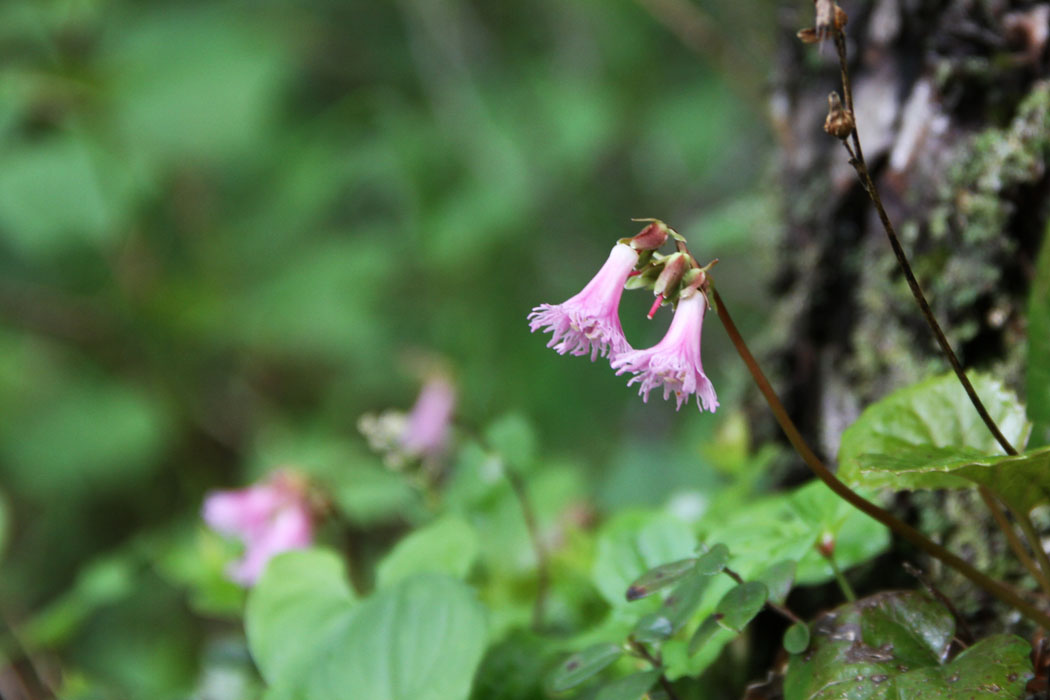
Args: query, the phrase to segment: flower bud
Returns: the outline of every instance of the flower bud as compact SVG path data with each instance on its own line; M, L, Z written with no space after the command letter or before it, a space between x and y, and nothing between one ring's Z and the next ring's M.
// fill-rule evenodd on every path
M668 257L665 262L663 269L656 281L653 293L667 297L681 281L686 272L690 269L691 265L687 256L682 253L675 253Z
M823 558L829 559L832 558L834 552L836 541L833 534L829 532L824 532L817 541L816 548Z
M828 97L828 113L824 125L825 132L838 138L844 140L849 137L855 127L855 122L851 113L845 109L837 92L831 92Z
M655 250L660 248L666 241L668 237L668 228L663 222L655 221L646 226L639 234L630 239L629 244L633 249L641 251Z

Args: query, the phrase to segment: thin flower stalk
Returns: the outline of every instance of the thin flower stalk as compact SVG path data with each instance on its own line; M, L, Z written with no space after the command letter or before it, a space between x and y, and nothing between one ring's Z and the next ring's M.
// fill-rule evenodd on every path
M798 430L737 329L726 306L709 277L707 290L718 311L718 315L732 342L789 441L810 469L836 494L855 507L887 527L902 538L959 573L1001 601L1015 608L1027 618L1045 629L1050 630L1050 617L1001 582L990 577L884 509L862 497L835 476L831 471L815 454Z
M833 35L838 58L845 106L851 127L848 132L849 140L841 139L850 157L850 164L856 172L876 211L901 270L904 274L910 290L941 350L978 414L989 431L1008 455L1017 455L1018 451L1003 434L978 395L935 316L915 275L866 163L857 127L844 31L839 27L834 30ZM1039 569L1034 566L1023 545L1004 516L992 492L982 484L978 489L981 498L1005 536L1011 549L1032 575L1046 594L1050 596L1050 562L1026 514L1015 515L1039 564Z

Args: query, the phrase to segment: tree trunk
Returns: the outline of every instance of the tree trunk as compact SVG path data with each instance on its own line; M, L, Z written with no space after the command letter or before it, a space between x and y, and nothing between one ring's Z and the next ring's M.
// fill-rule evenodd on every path
M997 0L839 0L850 19L847 29L857 124L867 160L888 211L936 315L965 366L989 371L1021 391L1026 330L1025 308L1035 260L1050 216L1050 63L1050 3ZM786 18L772 107L781 143L785 226L782 266L774 283L783 346L772 360L786 405L816 449L833 460L841 434L867 404L893 390L948 368L901 275L885 234L840 142L822 131L829 91L841 89L834 45L806 46L793 33L813 23L812 4L797 0L798 13ZM931 494L914 494L921 525L995 575L1012 566L999 541L971 517L982 508L973 494L949 495L932 509ZM938 584L951 589L964 584L940 577Z
M865 155L914 268L941 323L965 366L990 370L1020 389L1025 331L1025 302L1034 263L1050 212L1050 177L1046 174L1050 145L1050 78L1047 35L1050 31L1050 3L962 0L877 0L871 3L842 1L850 19L847 28L857 123ZM784 41L773 105L782 142L785 228L782 268L775 283L787 345L777 359L786 400L804 431L827 456L834 457L841 432L873 398L947 367L898 269L885 234L837 139L822 132L829 91L839 90L837 57L832 45L806 46L797 41ZM801 13L786 29L792 33L812 22L811 14Z

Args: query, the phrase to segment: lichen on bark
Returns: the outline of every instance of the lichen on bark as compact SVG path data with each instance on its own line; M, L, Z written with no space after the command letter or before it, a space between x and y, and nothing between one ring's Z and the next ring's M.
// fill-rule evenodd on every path
M851 16L847 29L858 126L869 166L932 308L964 364L992 372L1020 392L1022 386L1025 337L1025 304L1035 260L1050 214L1050 46L1034 45L1023 29L1050 12L1043 3L998 0L981 3L953 0L839 2ZM793 33L806 24L810 3L798 2L799 15L788 20L773 98L782 151L784 233L780 272L773 285L780 302L774 316L786 331L773 359L789 410L809 439L832 459L842 432L866 405L895 389L948 368L910 294L875 213L847 161L845 150L821 130L828 91L840 89L835 51L817 52L794 43ZM976 519L968 497L936 496L946 508L946 519L923 523L952 547L961 547L992 571L1008 572L1014 565L999 547L978 546L995 528ZM925 496L912 503L925 510L933 505Z

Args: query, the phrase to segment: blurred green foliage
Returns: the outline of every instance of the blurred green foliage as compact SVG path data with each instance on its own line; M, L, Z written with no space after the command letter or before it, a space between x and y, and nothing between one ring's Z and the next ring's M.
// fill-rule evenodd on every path
M30 650L57 654L64 697L256 697L259 691L237 622L244 595L221 575L236 548L201 530L197 515L206 489L242 485L280 466L292 466L323 482L343 523L320 535L353 552L352 583L364 590L403 531L432 517L430 497L372 455L354 426L363 412L410 405L422 366L436 357L456 374L463 428L485 437L462 448L444 492L445 506L478 536L475 572L497 633L521 626L529 618L535 561L517 500L506 481L492 476L493 459L523 475L544 529L560 538L551 573L569 582L551 594L551 613L569 633L601 619L605 607L588 580L594 545L589 523L626 508L671 506L674 513L730 512L765 483L769 452L754 456L733 404L741 376L718 329L708 324L705 364L724 402L720 415L701 419L658 401L645 406L604 365L554 356L524 322L532 305L566 299L590 277L615 239L636 232L630 217L661 215L689 237L697 253L722 259L723 294L736 294L747 331L761 328L760 279L769 264L776 203L761 183L768 141L756 103L743 87L763 77L730 73L716 56L693 55L641 5L631 2L400 0L396 2L97 0L7 0L0 4L0 433L0 610ZM649 299L627 295L624 328L638 347L657 341L669 319L642 320ZM770 43L771 3L756 2L747 32ZM740 13L730 1L698 4L716 22ZM687 530L665 554L687 556L696 544ZM495 646L477 681L502 661ZM379 581L405 574L389 562ZM0 653L17 654L5 629Z

